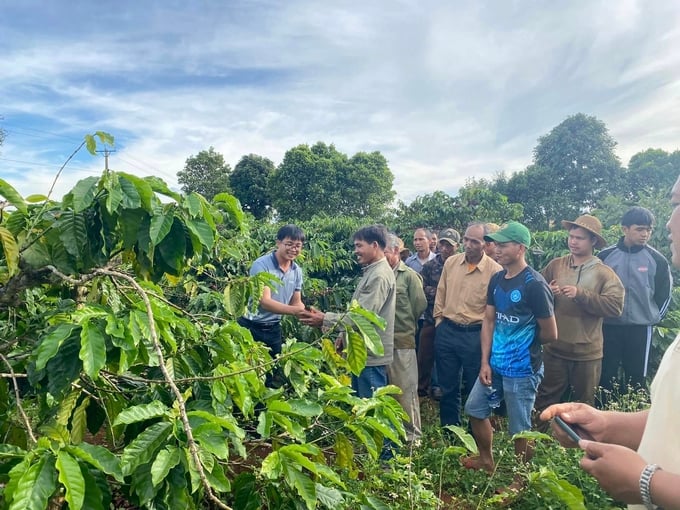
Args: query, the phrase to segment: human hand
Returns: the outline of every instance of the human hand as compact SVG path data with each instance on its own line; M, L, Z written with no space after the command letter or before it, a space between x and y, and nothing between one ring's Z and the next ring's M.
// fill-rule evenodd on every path
M557 296L561 294L561 289L557 283L556 280L552 280L549 284L549 286L554 295Z
M580 460L581 467L595 478L603 489L616 499L628 503L641 503L639 484L640 476L647 463L641 456L631 449L618 445L595 442L595 441L581 440L579 445L587 454Z
M492 371L490 365L487 363L481 366L479 375L479 379L482 384L489 387L492 383Z
M539 416L542 421L548 421L552 419L556 416L560 416L568 425L572 426L578 434L587 439L602 440L606 431L607 423L606 413L598 410L586 404L580 403L572 402L553 405L544 410ZM564 447L569 447L573 448L578 445L559 427L554 422L552 426L555 437Z
M344 348L343 336L339 334L335 341L335 347L336 351L338 354L342 353L342 352Z
M313 327L322 327L325 315L324 313L311 307L307 310L303 310L296 314L299 320L304 324Z
M572 299L576 297L577 293L578 290L576 286L572 286L571 285L567 286L563 286L560 290L562 295Z

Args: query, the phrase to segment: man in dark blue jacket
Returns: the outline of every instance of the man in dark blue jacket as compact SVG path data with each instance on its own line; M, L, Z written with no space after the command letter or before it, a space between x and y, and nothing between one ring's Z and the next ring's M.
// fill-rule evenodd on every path
M642 207L633 207L624 214L621 221L623 236L617 244L604 249L598 255L603 262L614 270L621 280L625 288L625 298L623 312L620 317L606 318L603 325L604 347L600 385L611 391L614 381L620 381L620 386L624 391L627 384L636 387L646 388L646 375L652 335L652 327L662 319L670 302L672 283L672 278L669 265L663 255L647 244L654 226L654 216L649 210ZM619 366L623 366L624 378L619 380Z

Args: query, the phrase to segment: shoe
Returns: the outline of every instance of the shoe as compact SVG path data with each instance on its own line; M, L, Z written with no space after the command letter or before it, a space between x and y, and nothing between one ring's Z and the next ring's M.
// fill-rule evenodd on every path
M443 393L441 388L439 387L432 387L431 392L431 398L437 401L441 400Z

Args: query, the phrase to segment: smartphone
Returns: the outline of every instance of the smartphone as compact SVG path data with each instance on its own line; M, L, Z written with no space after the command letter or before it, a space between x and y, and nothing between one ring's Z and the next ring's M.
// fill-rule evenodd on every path
M578 443L582 438L576 433L572 427L563 420L562 420L560 416L555 416L554 419L555 423L575 442Z

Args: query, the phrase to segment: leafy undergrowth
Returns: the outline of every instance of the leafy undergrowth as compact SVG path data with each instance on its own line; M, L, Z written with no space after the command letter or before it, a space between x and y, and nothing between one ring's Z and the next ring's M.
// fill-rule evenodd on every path
M403 449L387 470L379 465L367 465L365 476L356 485L356 489L373 494L391 502L389 508L402 509L428 508L445 510L458 509L509 508L523 510L548 509L589 509L626 508L623 504L618 504L599 488L597 482L579 467L581 451L562 448L554 439L537 434L535 456L530 466L519 466L515 459L511 437L500 429L494 437L494 452L497 468L493 475L465 469L459 459L470 452L463 441L470 441L462 428L455 433L443 432L439 425L438 404L428 398L420 402L423 421L423 435L421 445L408 449ZM517 475L524 481L524 488L516 492L502 491L511 484ZM505 420L500 419L498 429L506 427Z
M514 457L512 439L500 429L494 436L494 451L497 467L493 475L466 469L460 464L460 457L470 452L463 442L471 440L462 428L456 433L443 432L439 424L438 403L429 399L422 399L421 404L423 423L423 437L420 445L400 448L394 460L387 463L372 460L367 456L358 462L361 472L353 475L347 474L347 492L362 494L366 504L361 508L392 509L418 509L459 510L506 508L521 510L549 509L622 509L626 506L616 502L598 487L598 483L578 466L582 453L576 449L564 449L551 438L537 439L534 459L529 467L519 466ZM617 395L616 408L628 404L637 408L646 395L638 393ZM525 486L516 493L504 491L517 475L525 481ZM121 497L114 499L116 509L135 509ZM501 429L506 426L505 419L499 419L496 427Z

